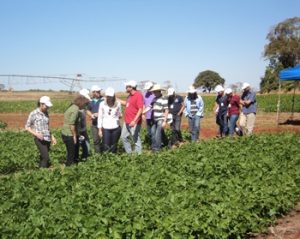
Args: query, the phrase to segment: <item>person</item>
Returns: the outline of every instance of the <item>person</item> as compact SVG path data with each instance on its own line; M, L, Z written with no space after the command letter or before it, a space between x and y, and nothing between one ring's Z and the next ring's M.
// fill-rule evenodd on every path
M38 149L40 156L39 168L46 168L50 166L50 159L49 154L50 148L50 144L54 145L57 143L56 139L53 134L51 134L49 127L49 118L48 109L53 106L49 97L47 96L42 96L39 100L37 104L37 108L30 113L25 126L25 129L34 136L34 141Z
M243 83L242 88L243 91L240 102L242 106L242 112L240 116L240 126L242 129L244 135L251 135L253 132L254 127L255 123L257 107L256 100L256 94L255 92L251 90L251 87L249 83Z
M128 153L134 152L140 154L142 151L142 146L140 134L142 119L142 114L144 105L143 96L140 91L137 90L137 83L134 81L130 81L125 83L126 91L129 94L126 101L119 101L125 106L124 119L124 123L122 128L121 137L125 151ZM130 138L132 138L134 145L134 150L131 145Z
M159 84L155 84L150 91L154 93L155 97L153 101L149 107L145 108L144 113L145 113L152 109L152 116L151 137L152 135L151 144L151 148L153 152L159 151L161 149L162 145L162 144L167 145L167 138L165 134L164 128L167 126L168 114L169 110L168 109L168 99L161 94L163 90Z
M71 104L67 109L64 114L64 121L61 133L62 133L62 139L66 147L67 153L67 155L66 166L70 166L78 162L79 152L79 141L78 143L79 137L78 127L79 115L79 111L80 109L84 109L89 103L91 99L89 95L84 95L79 94L79 95L75 97L75 98Z
M240 99L239 95L235 94L233 94L233 92L231 88L227 88L226 90L225 88L225 95L227 96L228 106L228 121L229 135L232 136L233 136L235 132L237 135L242 136L242 132L238 126L237 127L237 122L239 118L240 112Z
M150 91L153 86L153 83L150 81L146 83L144 89L146 91L144 94L144 109L151 106L151 104L153 101L155 97L155 95ZM144 114L145 119L146 123L147 131L147 138L151 146L151 136L152 116L152 110L150 109L149 111Z
M188 91L188 95L186 97L184 101L184 115L188 118L189 130L191 138L191 141L197 141L199 140L200 126L201 122L201 118L203 118L204 114L204 103L202 98L199 94L198 96L196 89L192 86L190 86Z
M184 108L183 100L182 96L176 94L174 88L170 88L167 90L168 100L168 104L169 114L171 114L172 121L171 126L172 133L170 139L169 143L169 147L171 147L183 141L181 130L181 123L182 115Z
M103 152L117 153L117 147L119 139L121 134L120 119L122 116L121 106L120 102L116 102L115 92L113 88L110 87L105 90L105 96L106 96L105 100L101 102L99 106L98 117L98 123L99 135L102 140L103 147Z
M98 133L98 127L97 129L98 119L97 121L99 106L103 99L102 100L101 92L101 88L97 85L93 85L91 88L92 95L92 99L88 106L87 114L90 116L92 121L91 126L91 131L94 145L94 149L95 153L101 153L101 139Z
M87 131L86 116L86 110L85 108L79 110L79 120L78 124L79 140L79 146L80 146L82 150L81 159L82 161L86 161L86 160L90 154L90 141L89 136ZM87 89L81 89L79 92L79 94L85 96L85 95L89 95L89 90Z
M216 122L218 126L219 124L219 132L217 136L218 137L223 137L228 135L228 116L227 118L228 102L227 97L224 93L224 89L223 86L219 85L218 84L215 88L217 95L215 102L214 111L216 115Z

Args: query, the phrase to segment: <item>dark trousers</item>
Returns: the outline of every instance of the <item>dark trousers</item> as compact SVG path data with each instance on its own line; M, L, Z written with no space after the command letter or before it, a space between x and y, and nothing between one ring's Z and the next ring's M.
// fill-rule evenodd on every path
M216 122L219 126L219 132L221 137L224 136L228 135L228 119L226 113L224 114L218 114L216 118Z
M98 127L95 125L91 125L91 130L94 146L95 153L101 153L102 149L101 148L101 139L98 132Z
M111 129L103 129L102 134L103 132L103 137L102 141L103 147L103 152L110 152L115 153L117 152L117 148L118 142L120 138L121 134L121 127L117 127L119 128Z
M74 143L73 136L68 136L62 135L62 139L65 145L66 145L67 155L66 166L70 166L78 162L79 150L79 143L77 142L76 144Z
M46 168L50 166L49 150L50 150L50 143L49 141L39 140L39 139L35 137L34 140L40 154L40 158L39 167L44 168Z
M181 116L177 115L173 115L173 120L171 126L171 130L172 130L170 139L169 144L170 147L178 142L182 142L183 140L180 128L181 128Z

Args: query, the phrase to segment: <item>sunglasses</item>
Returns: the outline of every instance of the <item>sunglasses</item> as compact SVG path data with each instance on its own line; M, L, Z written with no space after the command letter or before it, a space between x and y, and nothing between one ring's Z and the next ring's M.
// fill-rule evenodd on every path
M112 115L111 114L112 109L109 109L108 115Z

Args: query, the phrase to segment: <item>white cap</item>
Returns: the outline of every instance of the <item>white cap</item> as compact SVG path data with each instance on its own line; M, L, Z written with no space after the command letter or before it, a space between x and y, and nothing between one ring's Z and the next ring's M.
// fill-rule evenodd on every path
M226 94L231 94L232 93L232 89L230 88L226 88L224 92Z
M105 90L105 95L108 96L113 97L115 94L115 90L113 88L109 87Z
M248 83L243 83L242 88L242 90L244 90L249 87L250 87L250 84Z
M52 107L53 105L51 102L49 97L47 96L42 96L39 101L39 102L44 104L48 107Z
M188 91L188 93L196 93L197 91L194 86L189 86Z
M89 95L89 90L87 89L81 89L79 92L79 94L83 96L89 100L91 101L91 99Z
M224 91L224 89L221 85L217 85L215 88L215 91L218 93Z
M125 82L125 86L130 86L134 88L137 87L137 82L133 80L127 82Z
M148 83L147 81L144 87L144 90L150 90L153 86L154 85L153 82L149 81Z
M91 92L97 91L101 91L101 88L97 85L93 85L91 88Z
M167 95L170 96L174 94L175 93L175 89L173 88L169 88L167 91Z

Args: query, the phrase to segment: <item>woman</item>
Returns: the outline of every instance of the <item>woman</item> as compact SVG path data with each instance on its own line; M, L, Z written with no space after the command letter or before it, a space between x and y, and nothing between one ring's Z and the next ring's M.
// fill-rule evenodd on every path
M191 137L191 141L198 141L199 139L200 125L201 118L203 118L204 112L204 103L201 96L198 95L196 89L192 86L190 86L188 92L188 96L186 97L184 101L184 105L185 109L184 110L184 114L188 119L189 129Z
M79 114L79 110L83 109L87 106L91 99L89 95L85 94L86 95L79 95L74 99L72 103L65 112L64 115L64 122L62 130L62 139L66 146L67 151L67 155L66 166L70 166L73 164L78 162L79 150L79 134L78 130L79 120L80 115Z
M242 136L242 132L237 126L237 124L236 124L239 118L240 112L240 98L237 94L233 94L232 89L228 88L225 91L226 97L227 95L228 105L228 109L229 135L232 136L234 135L234 131L235 132L240 136Z
M221 85L217 85L215 89L216 93L217 91L217 96L215 102L214 111L216 115L216 122L219 126L219 134L216 136L219 137L223 137L228 135L228 120L227 115L228 105L228 101L227 97L224 93L224 89Z
M98 117L98 131L99 135L102 139L103 148L103 152L107 152L116 153L117 149L118 142L121 134L120 119L122 116L121 107L121 103L116 101L115 93L114 89L109 87L105 92L106 97L104 101L101 102L99 106Z
M50 162L49 153L51 141L54 146L57 142L55 138L51 133L49 127L49 121L48 108L52 107L52 104L48 96L42 96L39 100L37 106L39 107L30 113L27 121L25 127L26 130L34 136L34 140L40 154L40 160L39 167L46 168L50 166Z

